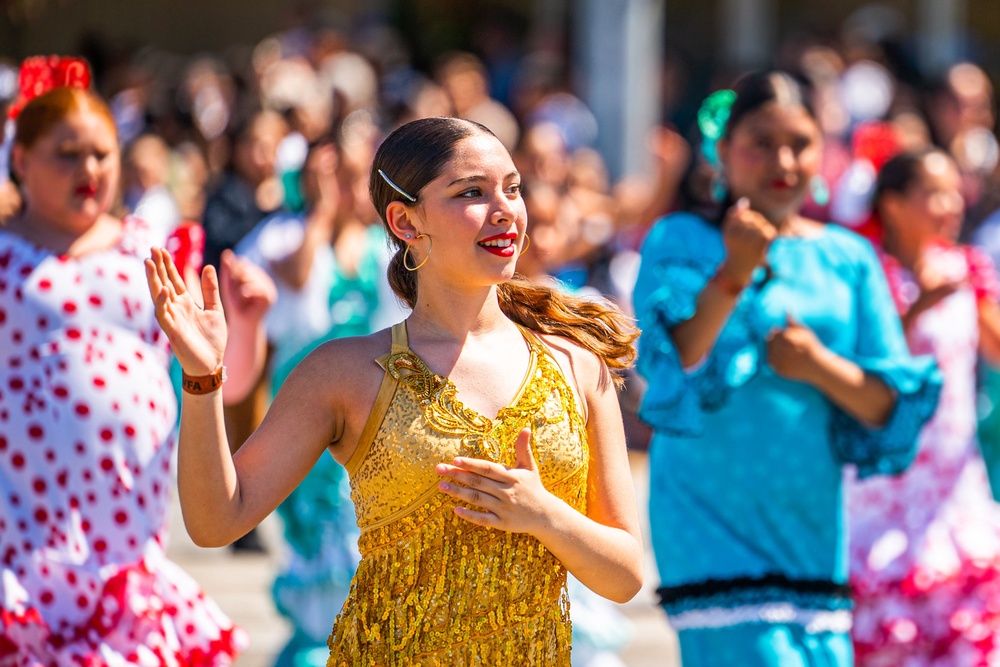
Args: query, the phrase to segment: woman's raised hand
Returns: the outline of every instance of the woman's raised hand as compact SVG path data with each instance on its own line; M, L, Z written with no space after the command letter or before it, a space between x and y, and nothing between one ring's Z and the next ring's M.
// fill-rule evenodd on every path
M313 215L307 216L306 224L323 224L332 228L341 204L340 187L337 177L338 157L333 144L326 144L312 149L305 163L302 176L306 193L309 198Z
M543 487L530 445L531 431L525 427L519 434L515 443L515 466L511 468L487 460L459 457L450 464L438 464L436 472L447 480L439 483L439 489L444 493L468 504L454 509L458 515L472 523L511 532L535 534L546 525L546 506L555 498Z
M958 291L967 281L964 277L960 279L949 278L937 270L929 263L921 259L915 268L915 275L919 290L919 296L911 306L911 310L916 315L932 308L944 299Z
M236 319L245 320L255 326L266 314L278 297L275 284L265 271L249 260L239 257L231 250L224 250L221 256L221 268L220 293L226 314L231 321Z
M722 223L723 241L726 251L726 258L720 270L724 270L728 278L740 284L748 284L755 269L764 263L769 246L777 235L777 230L764 216L750 208L748 199L744 197L737 201L727 213Z
M204 301L204 308L198 305L186 288L168 252L162 248L153 248L149 259L144 260L150 294L155 304L156 319L169 340L173 352L186 374L198 376L211 374L222 365L227 339L227 329L219 292L219 282L214 267L206 266L202 273L201 284Z

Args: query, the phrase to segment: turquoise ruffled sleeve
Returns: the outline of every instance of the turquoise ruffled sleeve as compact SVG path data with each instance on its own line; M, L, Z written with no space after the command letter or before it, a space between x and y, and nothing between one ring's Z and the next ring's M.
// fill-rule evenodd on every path
M874 251L868 243L859 239L857 245L858 267L856 324L858 333L856 355L851 360L865 371L878 377L892 389L897 399L887 422L879 428L868 427L835 407L832 423L832 447L839 462L856 464L860 478L878 474L899 474L912 462L917 450L919 431L936 410L942 381L936 362L930 356L914 357L910 355L896 310L881 266Z
M698 296L725 256L719 230L700 218L690 214L674 214L659 221L651 231L642 248L640 269L633 295L633 301L641 332L637 369L648 384L639 412L640 418L657 430L679 436L695 436L701 433L703 413L719 410L733 390L748 381L757 371L760 350L737 308L707 359L693 369L684 370L670 334L671 329L694 315Z

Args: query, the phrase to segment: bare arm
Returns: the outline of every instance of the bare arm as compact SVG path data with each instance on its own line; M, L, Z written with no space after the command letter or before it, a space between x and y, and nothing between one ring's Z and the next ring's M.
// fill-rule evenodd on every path
M331 395L322 384L326 375L307 367L292 374L261 427L251 437L234 460L227 443L223 418L221 391L201 396L183 393L178 459L179 496L186 527L194 541L201 546L223 546L244 534L278 505L304 476L334 438L337 409L323 400ZM156 305L157 318L184 370L191 375L208 375L221 365L226 344L226 327L215 270L207 266L202 276L205 307L200 309L188 293L166 251L153 248L151 259L146 261L147 281Z
M993 366L1000 366L1000 306L991 300L980 299L978 306L978 316L980 336L979 341L979 349L981 354L988 363Z
M732 312L741 289L749 284L753 273L764 261L768 247L776 235L776 230L762 215L750 209L746 200L742 199L730 209L723 223L723 241L726 248L726 258L718 270L716 279L711 280L698 296L695 314L690 319L675 326L670 333L683 367L687 368L695 365L711 352L721 331Z
M318 208L313 208L306 218L303 241L299 248L282 259L272 262L271 267L277 277L295 290L301 290L307 282L310 274L317 249L331 242L333 233L333 219L336 211L331 212Z
M313 149L307 158L302 177L304 187L310 200L309 211L305 220L303 241L299 248L284 258L273 263L271 267L277 277L296 290L302 289L307 282L315 256L316 250L323 245L331 243L334 232L334 226L340 203L339 185L336 180L337 156L332 145L324 145Z
M473 459L456 459L452 465L440 464L437 472L448 479L441 487L442 491L486 510L481 512L458 507L458 514L473 523L533 535L562 562L569 571L593 591L611 600L625 603L641 588L643 572L642 543L621 417L614 389L610 382L600 382L600 375L607 372L594 356L586 353L591 359L575 361L586 377L583 382L588 411L587 431L591 457L588 481L588 511L586 517L542 487L529 444L530 432L525 428L516 441L517 467L509 469L491 462Z
M674 345L678 351L681 363L684 368L690 368L706 357L712 350L722 329L732 313L738 297L738 293L727 290L711 280L697 297L695 314L689 319L676 325L670 332ZM719 271L726 271L723 266Z
M905 332L909 332L915 323L923 313L932 308L944 299L953 294L961 287L961 282L944 282L930 287L921 286L920 294L916 300L900 318Z
M229 377L223 390L226 406L243 401L255 387L264 370L267 353L267 344L264 317L277 298L274 284L264 271L247 260L236 257L231 250L222 253L220 284L220 296L225 312L228 331L224 360Z
M634 490L621 415L614 387L610 381L602 382L595 377L584 389L588 412L587 430L591 456L586 517L561 502L536 536L583 584L600 595L620 603L630 600L640 589L643 579L643 549ZM608 373L601 365L593 375Z

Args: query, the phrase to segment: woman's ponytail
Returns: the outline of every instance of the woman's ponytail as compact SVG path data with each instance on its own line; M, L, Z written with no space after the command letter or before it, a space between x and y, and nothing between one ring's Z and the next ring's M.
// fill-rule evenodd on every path
M571 340L598 356L609 370L616 387L620 387L625 380L616 372L630 367L636 358L635 340L639 337L639 331L632 321L608 300L573 297L555 288L532 282L519 275L511 280L498 285L499 304L505 315L515 322L535 332L557 335Z

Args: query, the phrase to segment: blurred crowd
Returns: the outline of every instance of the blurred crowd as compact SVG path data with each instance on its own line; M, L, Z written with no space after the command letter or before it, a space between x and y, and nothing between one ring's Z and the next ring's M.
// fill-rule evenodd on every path
M307 207L303 176L310 147L320 142L334 146L336 227L349 219L368 224L377 219L366 194L368 172L374 150L388 130L415 118L448 114L474 120L488 126L512 152L524 179L533 247L519 268L535 278L551 274L574 289L592 289L615 297L627 308L638 248L649 225L666 212L711 203L711 168L697 149L701 138L684 101L701 100L711 89L695 90L703 75L686 71L677 57L666 58L661 79L662 123L649 134L646 167L613 179L596 149L598 121L574 90L575 73L559 47L499 47L484 36L481 52L442 53L429 67L418 68L396 28L367 18L357 26L343 18L319 15L303 19L301 25L268 37L249 50L184 57L147 48L113 58L104 52L95 71L97 90L112 102L124 150L123 208L167 233L183 221L205 222L217 209L252 204L253 211L222 210L221 215L250 216L209 237L205 260L217 264L220 251L236 244L259 220L276 211L300 212ZM852 227L863 226L870 213L870 197L878 167L896 152L931 144L946 148L960 166L968 214L962 238L970 238L1000 203L994 91L986 72L973 62L961 62L934 76L922 74L901 46L846 29L838 41L795 35L777 49L776 65L808 80L825 137L823 170L830 196L805 213ZM16 63L0 64L0 105L12 104L17 92ZM17 194L0 163L0 219L17 209ZM722 71L708 77L709 88L730 82ZM223 195L243 185L251 199Z
M112 105L123 145L124 167L122 207L166 233L185 220L204 223L209 236L205 260L217 265L221 250L234 246L259 221L275 211L302 212L307 206L307 154L318 142L333 146L335 186L329 193L336 211L334 229L353 219L368 224L377 219L367 196L367 181L373 152L386 132L413 118L453 115L487 125L513 153L526 185L533 249L521 270L530 275L556 274L574 287L617 293L627 288L628 276L610 269L610 258L619 247L635 249L645 227L668 208L691 153L676 131L664 127L649 139L655 163L649 171L614 182L596 150L597 120L571 88L569 67L559 54L541 50L491 61L488 54L453 52L440 55L426 71L415 68L399 35L387 25L353 26L317 17L306 25L265 38L240 60L207 55L187 58L145 49L95 70L95 86ZM0 96L9 104L16 95L16 65L11 62L0 76ZM16 190L5 181L0 216L16 209ZM226 220L216 234L211 229L216 218Z
M272 350L267 384L278 387L291 366L321 338L371 331L398 320L399 308L382 284L389 251L367 192L375 148L389 131L412 119L452 115L485 124L509 149L522 176L531 245L517 266L529 278L557 283L574 293L610 296L629 311L642 242L654 221L675 210L699 211L713 208L713 166L704 156L696 124L677 126L679 100L712 92L680 90L689 77L676 75L677 62L664 63L662 124L650 131L646 168L613 178L597 150L598 122L572 84L574 72L562 53L545 47L515 53L484 40L478 52L444 52L428 67L418 67L397 31L387 24L351 22L315 15L296 27L270 36L245 53L183 57L146 48L95 67L96 87L111 104L124 150L120 211L143 219L164 241L179 227L194 225L204 231L204 262L218 265L225 251L234 249L265 266L278 284L278 301L267 324ZM777 65L807 81L824 139L822 169L826 191L814 189L804 214L872 234L872 198L879 169L897 153L935 145L949 152L960 170L966 218L955 236L980 246L1000 265L1000 154L993 84L980 65L963 61L934 76L922 74L902 49L848 32L839 41L795 37L780 47ZM650 431L634 417L639 392L623 393L630 447L644 448ZM3 151L0 155L0 221L20 209L19 194L9 179ZM17 96L16 64L0 65L0 109ZM346 485L339 477L317 483L332 507L346 508ZM255 419L253 408L232 414L246 423L229 426L234 448L250 433ZM315 510L316 496L284 517L289 526L307 528ZM300 601L289 591L283 604L292 611ZM351 545L342 546L343 560L351 560ZM316 278L322 270L338 277Z

